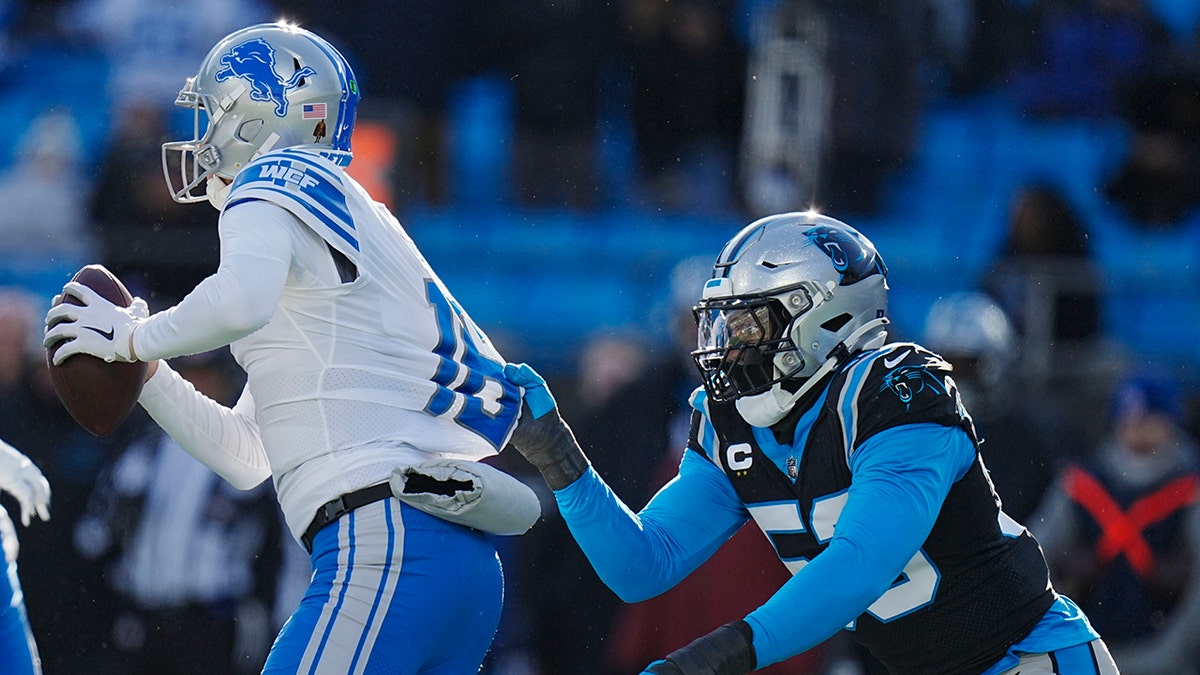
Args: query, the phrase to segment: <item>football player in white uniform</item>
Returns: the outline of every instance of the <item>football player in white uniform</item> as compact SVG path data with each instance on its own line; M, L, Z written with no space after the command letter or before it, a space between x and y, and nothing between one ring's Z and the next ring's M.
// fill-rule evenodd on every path
M496 454L507 443L520 411L520 391L502 377L503 359L434 273L394 216L346 173L359 89L348 63L327 41L291 24L249 26L220 40L179 94L176 104L195 110L195 139L163 144L164 174L176 202L208 201L220 210L220 267L175 306L155 314L114 306L77 283L63 288L86 303L47 314L46 345L62 341L56 361L84 352L111 361L146 361L155 364L139 402L184 448L235 486L249 488L272 476L291 533L310 551L314 575L308 592L274 644L265 673L476 673L498 625L503 581L496 549L482 530L512 535L526 530L540 513L535 495L509 476L488 474L478 460ZM201 396L159 360L228 346L247 374L247 388L232 409ZM499 481L500 512L450 522L488 500L487 481Z
M41 673L40 658L27 616L23 595L17 573L17 556L19 547L14 526L5 508L0 505L0 545L4 567L4 582L0 583L0 672L15 675L37 675ZM50 486L46 478L28 457L4 441L0 439L0 490L13 496L20 506L23 525L28 526L34 513L44 521L49 519Z

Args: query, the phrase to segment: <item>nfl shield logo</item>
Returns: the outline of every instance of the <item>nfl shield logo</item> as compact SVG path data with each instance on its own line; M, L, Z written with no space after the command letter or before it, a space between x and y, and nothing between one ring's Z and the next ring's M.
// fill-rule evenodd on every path
M798 464L795 456L789 456L786 461L787 473L790 479L794 481L798 478Z

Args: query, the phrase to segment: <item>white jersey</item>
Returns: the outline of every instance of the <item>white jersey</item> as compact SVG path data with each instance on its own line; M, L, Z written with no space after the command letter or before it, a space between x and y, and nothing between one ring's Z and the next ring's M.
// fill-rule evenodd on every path
M234 181L224 210L255 199L281 206L298 219L291 268L274 314L264 326L232 342L231 351L247 373L247 386L263 447L290 530L298 538L322 504L345 493L388 480L394 467L436 457L476 460L498 453L510 436L520 408L519 392L501 376L503 358L450 294L393 216L335 163L312 152L288 149L268 153L246 166Z

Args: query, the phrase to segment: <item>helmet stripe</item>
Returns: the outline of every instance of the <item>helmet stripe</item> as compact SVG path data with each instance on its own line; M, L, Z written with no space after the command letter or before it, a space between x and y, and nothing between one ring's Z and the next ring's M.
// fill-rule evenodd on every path
M339 79L346 85L338 105L338 116L331 138L331 144L334 149L345 151L351 151L351 138L357 104L360 96L354 74L349 64L342 55L321 39L309 34L308 39L326 54L330 61L337 66Z
M720 276L728 277L733 264L737 262L743 250L765 229L765 225L758 225L752 224L746 228L727 244L723 250L714 267L720 271Z

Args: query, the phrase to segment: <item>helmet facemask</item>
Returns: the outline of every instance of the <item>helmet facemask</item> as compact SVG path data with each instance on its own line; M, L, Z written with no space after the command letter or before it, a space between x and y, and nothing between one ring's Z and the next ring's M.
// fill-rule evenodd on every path
M804 282L773 296L746 296L703 300L695 309L698 327L698 350L692 353L694 361L703 374L705 387L711 400L725 402L762 393L774 386L800 376L805 366L805 361L790 337L793 318L815 307L813 297L821 298L820 292L813 294L812 282ZM786 303L791 311L783 310Z
M165 179L174 200L181 203L196 203L207 199L207 180L215 175L220 165L220 152L210 141L215 128L212 109L220 110L204 96L195 91L195 78L188 78L174 105L193 109L193 136L191 140L166 142L162 146L162 161ZM196 192L201 186L205 186L205 191Z

